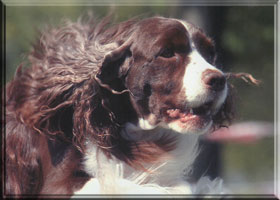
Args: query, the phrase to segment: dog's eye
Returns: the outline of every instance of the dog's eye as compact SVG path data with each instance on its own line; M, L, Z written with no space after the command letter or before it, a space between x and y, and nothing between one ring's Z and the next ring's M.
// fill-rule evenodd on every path
M175 55L174 51L170 48L167 48L165 49L158 55L165 58L170 58L174 56L175 56Z

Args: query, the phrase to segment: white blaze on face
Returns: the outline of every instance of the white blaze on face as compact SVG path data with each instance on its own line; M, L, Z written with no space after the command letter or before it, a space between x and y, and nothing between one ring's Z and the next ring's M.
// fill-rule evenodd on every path
M203 72L208 69L215 70L218 72L224 74L220 70L215 67L207 62L201 55L197 50L193 41L191 40L190 39L190 44L192 51L189 56L190 61L188 65L186 67L185 73L183 81L183 89L185 93L186 99L189 103L189 106L194 107L201 105L201 103L203 103L208 100L212 100L213 99L209 99L209 93L203 82L202 77ZM227 86L225 86L224 90L220 92L219 97L211 97L213 98L217 98L214 102L213 109L218 110L218 108L222 105L226 98L227 94ZM189 33L191 35L194 31L195 33L195 28L190 24L184 21L180 20L178 20L186 29Z
M189 102L188 106L192 107L196 107L209 100L209 93L203 81L203 76L202 78L203 72L204 72L209 69L217 71L217 72L222 74L222 72L207 62L206 61L199 53L195 48L190 54L189 57L189 63L187 64L183 80L183 89L185 93L187 102Z

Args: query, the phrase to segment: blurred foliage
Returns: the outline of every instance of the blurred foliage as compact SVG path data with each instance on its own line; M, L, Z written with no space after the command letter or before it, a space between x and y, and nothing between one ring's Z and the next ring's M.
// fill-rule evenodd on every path
M262 81L261 86L253 86L248 84L241 80L233 80L237 93L236 108L237 106L237 121L256 120L274 122L274 44L274 7L233 7L227 11L227 21L222 38L222 43L228 54L227 55L226 63L232 72L245 72L250 73L256 78ZM235 176L241 176L243 180L252 182L273 180L274 168L274 144L273 137L253 144L226 144L223 153L224 173L226 180ZM255 188L255 192L260 193L265 191ZM271 192L273 188L271 184Z
M252 75L263 82L259 87L249 85L239 80L233 82L237 89L239 100L237 104L239 120L249 119L254 120L266 120L273 121L274 115L274 95L273 91L274 87L274 12L273 7L234 7L228 10L227 15L228 20L222 38L222 43L229 54L226 64L230 66L231 71L236 72L247 72L252 74Z
M236 176L236 182L238 177L242 175L242 179L247 180L251 182L264 181L268 181L273 179L273 172L274 166L273 159L273 155L274 147L273 140L269 139L264 139L254 143L229 144L227 144L227 148L224 154L224 161L227 165L226 166L227 173L225 173L225 179L232 179L232 177ZM245 172L241 174L238 172L242 171ZM235 173L239 173L240 174L234 174Z
M225 24L221 35L221 47L224 56L223 63L229 71L238 72L249 72L263 83L258 87L249 85L241 80L233 80L232 82L238 92L237 101L238 116L236 121L259 120L269 121L273 122L274 116L274 8L268 6L264 7L260 6L232 6L226 8L226 12L224 18ZM102 17L112 11L116 14L117 20L121 21L139 15L145 15L182 16L187 16L185 8L181 6L91 6L93 7L85 6L11 6L6 8L6 80L10 80L17 66L26 59L32 43L34 42L37 34L36 30L44 28L47 24L56 25L60 23L63 18L75 20L87 11L92 11L98 17ZM267 139L254 144L225 144L223 154L224 177L231 180L237 173L247 181L261 181L269 179L273 180L273 139ZM188 8L188 14L193 12L190 12L192 8ZM225 9L223 6L216 9ZM198 13L198 17L204 13Z

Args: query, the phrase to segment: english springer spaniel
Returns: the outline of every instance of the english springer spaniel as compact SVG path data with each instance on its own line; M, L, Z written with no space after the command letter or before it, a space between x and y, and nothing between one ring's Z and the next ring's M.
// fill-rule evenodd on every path
M43 195L52 194L69 196L83 194L194 194L202 190L186 181L198 152L197 144L199 137L229 123L233 114L231 103L231 86L227 82L227 76L214 65L216 57L214 43L199 28L185 21L160 17L154 17L145 19L134 19L110 26L110 19L106 18L97 23L92 19L75 23L69 21L59 28L50 28L42 33L29 56L29 68L19 67L13 79L6 85L5 164L5 195ZM198 185L211 188L207 193L222 193L219 183L203 177Z

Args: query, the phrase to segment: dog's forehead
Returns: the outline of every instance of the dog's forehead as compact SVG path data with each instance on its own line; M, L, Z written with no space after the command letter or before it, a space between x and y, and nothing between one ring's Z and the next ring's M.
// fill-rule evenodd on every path
M149 18L142 21L141 20L140 27L141 33L146 32L153 35L154 34L161 34L166 32L167 31L172 32L170 31L176 32L187 33L187 30L184 24L178 20L171 18L156 17L152 18Z
M141 27L141 29L149 29L156 32L157 31L161 31L165 29L177 29L175 30L186 32L191 35L196 32L202 32L202 30L200 28L193 24L184 20L181 20L173 18L155 17L151 18L149 18L141 21L140 25Z
M155 17L142 20L138 25L139 25L135 37L140 45L146 48L149 46L153 48L151 49L156 49L166 45L188 45L190 37L188 31L183 23L178 20L172 18Z

